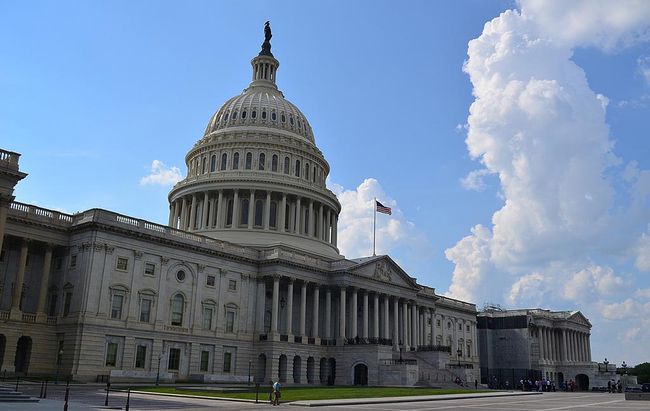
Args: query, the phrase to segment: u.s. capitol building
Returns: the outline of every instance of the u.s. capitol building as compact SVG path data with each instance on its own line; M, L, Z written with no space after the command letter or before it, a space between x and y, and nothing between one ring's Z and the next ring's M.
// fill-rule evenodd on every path
M192 380L234 382L279 380L291 384L397 384L436 383L455 379L480 380L475 305L437 295L433 288L421 285L386 255L347 260L337 249L337 224L341 206L335 195L325 186L330 167L315 142L314 133L305 115L275 86L279 63L272 55L268 38L258 56L252 58L252 81L243 93L228 100L210 119L204 134L190 149L185 158L188 174L169 193L169 220L166 226L97 208L70 215L18 202L13 197L13 187L27 175L19 167L19 153L0 151L0 370L33 375L58 373L78 380L131 379Z

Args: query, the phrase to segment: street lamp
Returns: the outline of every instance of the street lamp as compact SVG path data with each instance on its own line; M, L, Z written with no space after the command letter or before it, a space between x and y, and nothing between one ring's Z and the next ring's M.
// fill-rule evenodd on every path
M458 365L460 368L460 358L462 354L462 350L459 348L456 353L457 353Z
M603 362L603 363L605 366L605 372L608 372L608 366L609 362L606 357Z
M155 385L158 386L159 386L160 374L160 367L162 355L162 353L158 355L158 358L157 373Z
M55 377L55 385L58 385L58 380L61 362L62 361L63 349L60 349L58 353L57 354L57 365Z
M627 370L628 366L625 361L623 361L621 366L622 366L624 373L625 376L627 374Z

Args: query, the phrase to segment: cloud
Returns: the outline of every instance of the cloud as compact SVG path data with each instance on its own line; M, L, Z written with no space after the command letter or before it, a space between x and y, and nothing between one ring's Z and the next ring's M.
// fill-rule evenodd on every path
M642 56L637 59L638 70L646 83L646 84L650 85L650 56Z
M620 320L630 316L637 312L640 307L638 305L634 300L630 299L626 299L625 301L618 303L604 304L600 305L600 312L603 317L608 320Z
M347 189L331 181L327 182L328 187L337 195L342 207L338 223L338 246L341 252L349 258L353 258L372 255L373 235L373 202L376 197L384 205L392 208L392 215L377 214L376 223L376 251L377 255L408 253L412 256L426 257L430 253L432 248L429 241L424 235L412 222L408 221L400 209L397 202L386 193L379 182L373 178L367 178L354 189Z
M160 160L153 160L149 174L140 179L140 185L161 185L166 186L175 184L183 179L180 169L176 166L168 167Z
M484 181L483 177L490 174L490 171L486 169L472 170L468 175L460 180L462 187L468 190L479 191L483 191L487 187Z

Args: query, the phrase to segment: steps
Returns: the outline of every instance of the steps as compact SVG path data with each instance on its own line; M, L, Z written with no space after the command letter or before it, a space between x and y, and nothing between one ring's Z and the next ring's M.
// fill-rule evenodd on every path
M13 388L9 388L5 386L0 386L0 403L9 402L17 402L26 403L39 402L39 399L30 397L14 390Z

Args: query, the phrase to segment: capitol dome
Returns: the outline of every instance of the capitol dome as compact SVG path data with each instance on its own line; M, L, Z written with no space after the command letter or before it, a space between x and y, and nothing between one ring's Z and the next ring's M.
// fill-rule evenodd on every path
M293 104L286 99L275 83L279 63L271 52L270 35L262 45L262 51L252 59L252 81L242 93L226 101L210 119L203 135L185 156L187 176L173 187L169 195L170 206L169 225L180 230L189 231L237 244L262 248L285 245L325 257L340 259L337 247L337 222L341 207L335 195L325 186L330 166L316 145L312 129L304 114Z

